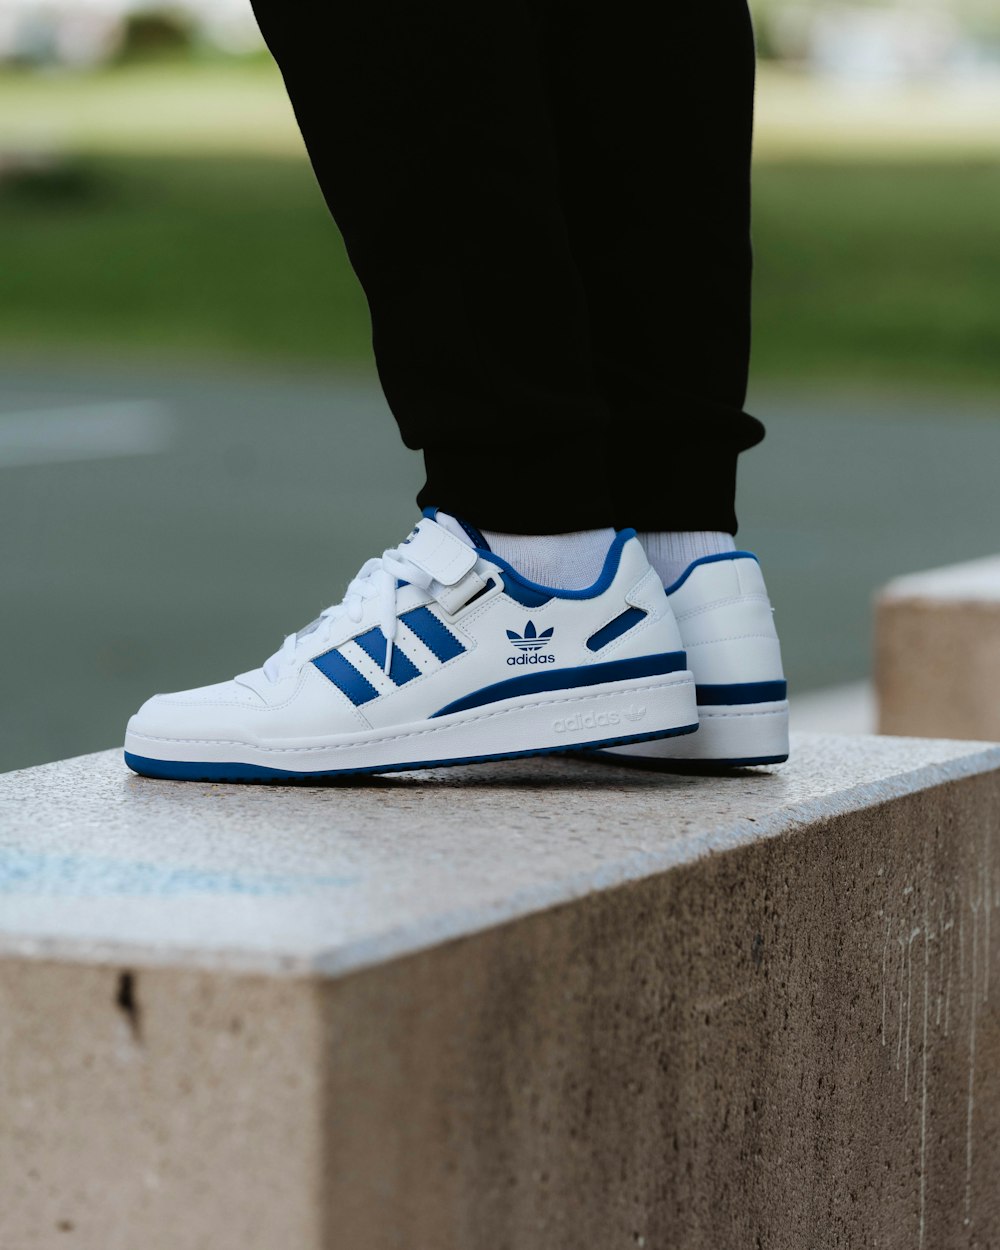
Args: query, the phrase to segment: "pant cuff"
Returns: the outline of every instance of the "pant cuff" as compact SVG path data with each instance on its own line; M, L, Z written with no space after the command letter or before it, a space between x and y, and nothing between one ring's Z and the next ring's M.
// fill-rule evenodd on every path
M479 527L514 534L556 534L612 526L614 513L611 485L600 441L581 433L578 447L567 450L564 438L535 425L520 429L514 423L509 433L500 433L496 442L488 446L432 446L423 448L427 479L417 498L419 507L436 506Z

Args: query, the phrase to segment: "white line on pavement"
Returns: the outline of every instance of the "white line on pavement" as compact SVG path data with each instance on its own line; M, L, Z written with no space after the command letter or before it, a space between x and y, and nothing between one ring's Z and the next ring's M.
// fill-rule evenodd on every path
M159 453L170 445L174 424L166 406L155 399L93 403L55 408L0 413L0 468Z

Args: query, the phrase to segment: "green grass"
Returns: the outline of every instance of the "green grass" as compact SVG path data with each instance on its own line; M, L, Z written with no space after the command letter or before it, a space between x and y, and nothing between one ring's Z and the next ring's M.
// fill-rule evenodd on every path
M83 159L73 175L10 184L0 189L0 265L4 274L0 316L0 346L283 361L358 362L369 355L366 307L307 165L301 158L101 155ZM761 162L756 179L755 374L758 380L798 379L986 385L1000 383L1000 237L1000 166L992 162L834 163Z
M172 60L127 65L92 73L37 73L0 70L0 150L26 143L92 153L180 155L199 153L281 155L301 153L301 141L277 68L264 54L248 57L211 60ZM995 122L1000 103L1000 85L967 83L960 91L943 84L852 90L766 63L759 65L755 110L756 151L765 159L910 160L1000 156L1000 131Z
M352 363L369 359L366 307L310 172L278 72L266 58L239 61L132 66L90 75L0 74L0 151L60 152L53 174L19 179L0 174L0 347L327 363ZM1000 97L920 88L875 96L845 92L763 65L757 106L755 378L984 386L1000 383L1000 234L1000 139L994 121Z
M94 154L179 155L200 153L272 155L301 154L302 144L279 73L270 59L244 58L210 63L172 61L130 65L88 74L0 71L0 148L31 146Z
M201 356L357 360L367 354L369 338L365 303L307 164L299 160L258 158L150 158L100 157L83 165L77 185L64 194L22 189L15 195L0 196L0 249L3 253L4 296L0 304L0 344L36 348L97 348Z
M755 181L755 373L760 378L801 378L985 386L1000 384L1000 234L1000 164L947 162L927 164L762 164Z

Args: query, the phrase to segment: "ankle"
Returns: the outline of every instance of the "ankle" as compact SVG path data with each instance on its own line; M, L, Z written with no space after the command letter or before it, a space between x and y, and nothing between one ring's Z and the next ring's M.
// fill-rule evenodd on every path
M513 566L522 576L541 585L570 590L584 589L598 580L616 531L608 528L553 535L524 535L482 531L492 551Z
M655 532L641 532L638 536L646 551L648 559L665 586L670 586L696 560L705 556L731 552L736 550L735 541L730 533L718 531L659 531Z

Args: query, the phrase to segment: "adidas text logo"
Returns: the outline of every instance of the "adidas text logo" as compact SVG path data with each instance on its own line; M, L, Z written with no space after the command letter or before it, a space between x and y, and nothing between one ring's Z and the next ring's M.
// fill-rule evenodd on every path
M558 733L571 732L601 727L618 726L622 718L618 712L587 712L556 720L553 724L553 730Z
M538 633L533 622L529 620L526 625L522 636L509 629L505 632L511 644L520 654L508 656L507 665L512 666L543 664L556 662L554 654L545 652L553 636L554 626Z
M558 733L571 732L587 729L616 726L620 724L623 717L626 721L635 722L646 716L647 707L633 704L620 712L588 712L557 720L553 724L554 731Z

